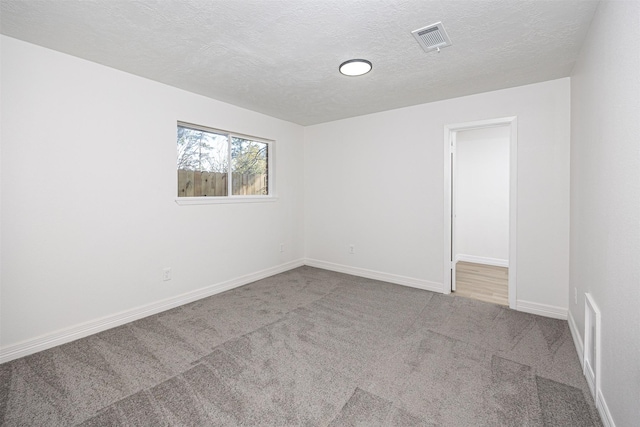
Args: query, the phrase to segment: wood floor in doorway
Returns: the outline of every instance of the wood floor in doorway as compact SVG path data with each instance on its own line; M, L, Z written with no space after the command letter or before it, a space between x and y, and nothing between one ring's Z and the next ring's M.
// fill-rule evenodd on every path
M456 288L455 295L471 298L482 301L508 306L508 268L460 261L456 263Z

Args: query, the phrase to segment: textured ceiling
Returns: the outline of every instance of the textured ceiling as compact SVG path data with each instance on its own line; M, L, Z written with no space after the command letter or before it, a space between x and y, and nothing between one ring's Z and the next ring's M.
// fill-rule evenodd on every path
M92 1L60 0L0 0L0 33L193 92L303 125L308 125L406 106L569 76L598 2L583 0L438 0L171 0L149 1L98 0ZM453 44L439 52L425 53L413 37L410 31L442 20ZM373 63L373 71L362 77L345 77L338 72L339 63L352 58L365 58Z

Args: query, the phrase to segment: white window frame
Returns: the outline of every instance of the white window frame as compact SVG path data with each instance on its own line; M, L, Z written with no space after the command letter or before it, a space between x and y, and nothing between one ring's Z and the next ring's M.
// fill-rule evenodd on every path
M196 130L218 134L227 136L229 145L228 154L228 162L229 166L227 184L228 191L226 196L202 196L176 197L175 202L179 205L196 205L217 204L240 203L256 203L273 202L277 200L275 189L275 169L274 165L275 149L275 140L243 134L181 121L177 121L176 129L181 126ZM267 175L268 195L232 195L232 185L231 138L234 137L254 141L267 144L267 165L268 171ZM177 178L176 181L176 190L173 194L177 193Z

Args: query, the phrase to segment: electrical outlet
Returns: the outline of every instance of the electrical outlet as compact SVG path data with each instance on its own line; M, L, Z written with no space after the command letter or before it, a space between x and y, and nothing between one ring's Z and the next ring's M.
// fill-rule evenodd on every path
M578 300L577 287L574 287L574 304L578 305Z
M354 244L350 244L348 248L349 255L350 254L355 254L355 246Z
M167 281L171 280L171 268L164 268L162 271L162 279L163 281Z
M281 243L280 246L280 252L283 253L284 251L284 243Z

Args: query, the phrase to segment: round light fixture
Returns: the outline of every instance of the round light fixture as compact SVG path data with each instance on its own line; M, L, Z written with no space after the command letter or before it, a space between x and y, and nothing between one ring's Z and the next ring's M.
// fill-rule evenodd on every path
M358 76L363 75L371 71L372 67L372 63L370 61L362 59L352 59L342 63L339 68L339 71L343 74L347 76Z

